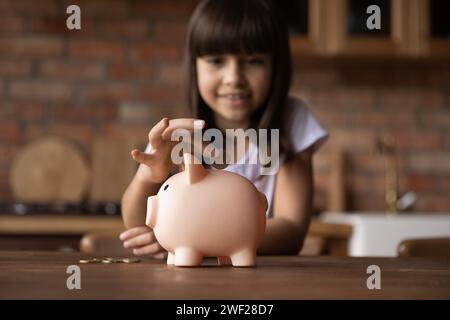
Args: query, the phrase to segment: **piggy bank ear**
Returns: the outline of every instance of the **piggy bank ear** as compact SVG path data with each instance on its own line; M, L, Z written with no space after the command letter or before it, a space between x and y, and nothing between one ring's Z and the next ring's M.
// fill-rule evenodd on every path
M193 155L188 153L184 153L183 156L185 168L187 179L187 183L189 184L193 184L198 182L202 180L208 173L199 160L195 161L193 160L195 160ZM194 162L199 162L197 163Z

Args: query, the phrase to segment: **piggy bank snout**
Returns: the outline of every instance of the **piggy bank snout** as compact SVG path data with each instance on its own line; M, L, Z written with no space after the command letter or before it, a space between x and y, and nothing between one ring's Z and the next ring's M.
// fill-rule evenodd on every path
M152 228L154 228L156 224L157 220L158 203L158 199L157 196L149 196L147 202L147 208L146 225Z

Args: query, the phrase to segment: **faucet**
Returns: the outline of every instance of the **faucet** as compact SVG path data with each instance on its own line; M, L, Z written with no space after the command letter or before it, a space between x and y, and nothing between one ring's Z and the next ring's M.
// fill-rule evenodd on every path
M417 200L417 196L415 192L409 191L404 194L399 198L398 195L398 180L397 157L397 151L394 138L391 136L386 134L381 137L378 137L375 142L375 146L376 152L384 156L385 168L385 199L387 206L387 214L396 214L400 211L405 211L412 208Z
M397 200L398 202L398 182L397 159L397 152L394 140L392 136L388 135L384 135L376 139L375 144L376 151L384 156L385 168L385 199L387 206L387 213L394 214L398 213Z

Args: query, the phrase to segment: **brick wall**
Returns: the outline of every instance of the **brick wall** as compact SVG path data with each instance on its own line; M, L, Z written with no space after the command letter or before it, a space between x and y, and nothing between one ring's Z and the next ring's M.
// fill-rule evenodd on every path
M292 92L307 101L319 119L331 133L331 138L315 159L317 192L316 207L326 208L331 154L339 147L346 152L346 170L345 181L348 194L347 202L350 210L386 210L386 203L384 199L385 185L385 169L383 156L376 152L375 143L377 138L389 135L395 142L398 154L399 180L399 196L409 191L414 191L418 195L415 211L448 212L450 208L450 92L450 64L444 61L406 60L329 59L317 61L302 61L298 63Z
M102 135L111 137L138 136L144 141L151 126L163 116L176 117L187 115L180 81L183 41L187 22L197 0L150 1L100 0L65 1L61 0L20 1L0 0L0 199L12 199L8 176L13 158L21 146L34 139L49 134L57 135L76 143L88 156L94 137ZM75 3L81 7L82 27L81 31L69 31L66 27L66 7Z
M12 197L8 182L8 173L14 156L21 146L38 137L49 134L55 134L72 141L88 154L94 137L101 135L116 137L131 135L145 138L150 126L163 116L178 117L187 114L180 80L182 51L186 24L197 0L146 1L142 0L107 1L103 0L79 1L48 0L28 1L0 0L0 200L8 200ZM400 177L400 193L414 189L419 195L416 209L426 211L448 211L450 207L449 193L450 183L450 96L445 90L450 87L450 69L448 65L423 61L411 63L392 63L324 60L300 62L297 67L292 92L310 103L312 110L332 134L332 138L315 158L317 191L316 208L326 209L329 156L335 146L342 146L347 152L347 184L350 210L384 210L384 170L382 158L372 152L375 137L387 131L396 137L399 149ZM68 31L65 25L65 8L71 4L78 4L82 10L82 31Z

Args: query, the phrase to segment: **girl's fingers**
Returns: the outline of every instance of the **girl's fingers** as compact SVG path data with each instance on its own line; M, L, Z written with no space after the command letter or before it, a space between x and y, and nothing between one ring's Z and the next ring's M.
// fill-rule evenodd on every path
M135 227L127 230L121 233L119 237L121 239L119 240L125 241L129 239L137 236L144 233L151 232L153 233L151 229L149 227L145 226L138 226L140 227Z
M127 240L122 245L126 248L134 248L144 246L155 243L156 239L153 232L150 231L145 233L136 236Z
M178 119L173 119L169 121L169 125L168 126L162 133L162 138L165 140L170 140L172 133L177 129L185 129L191 131L195 129L203 129L205 125L205 121L203 120L194 119L190 118L182 118Z
M150 165L152 162L154 158L154 156L150 154L143 152L140 151L136 149L134 149L133 151L132 149L131 155L135 161L136 161L141 164L143 164Z
M169 122L168 118L164 118L152 128L149 134L149 142L153 149L155 149L161 144L162 140L162 134L167 127L169 126Z
M157 254L163 252L164 250L160 245L159 243L155 242L156 243L152 243L152 244L133 249L133 254L140 256L141 255L153 254Z

